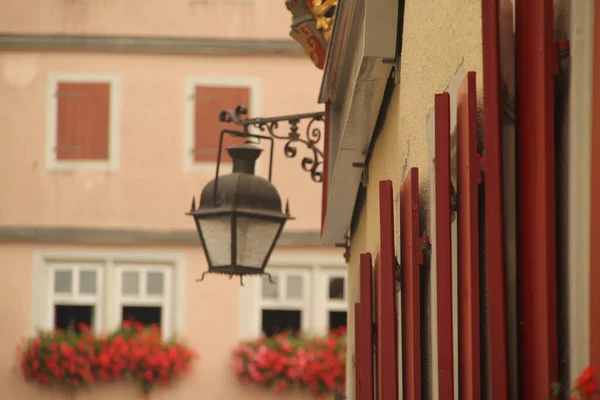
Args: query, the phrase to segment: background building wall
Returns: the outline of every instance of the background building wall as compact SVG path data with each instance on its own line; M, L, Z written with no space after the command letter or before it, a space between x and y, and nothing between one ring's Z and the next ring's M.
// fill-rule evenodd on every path
M184 171L185 106L191 101L186 92L186 80L190 78L214 79L224 82L243 79L256 81L259 91L257 112L264 116L319 111L313 89L317 86L320 72L307 59L295 57L268 58L262 57L166 56L48 53L9 53L0 54L0 114L3 120L3 140L0 162L0 178L6 187L0 194L0 225L111 227L158 229L179 229L191 227L190 217L183 215L189 208L193 196L199 196L204 185L214 177L214 167L203 171ZM79 171L47 171L45 163L49 77L50 73L73 74L110 74L120 77L120 156L118 172ZM283 199L290 199L291 211L297 219L289 222L288 229L318 230L320 218L319 203L321 185L313 183L299 165L304 149L298 145L299 157L288 160L283 154L283 141L277 141L275 149L273 180ZM260 173L266 177L268 153L263 152Z
M291 17L285 9L284 2L271 2L263 0L229 0L225 1L213 0L174 0L167 4L159 0L153 0L142 3L105 0L91 2L83 0L61 0L57 2L7 0L0 5L0 24L3 28L3 32L35 34L61 34L135 36L197 36L213 38L236 38L287 39L290 25Z
M64 399L68 394L41 389L31 384L25 384L15 369L16 347L21 337L31 335L33 327L32 312L34 299L45 294L32 292L33 288L29 283L34 281L32 265L35 251L52 251L58 249L79 252L92 251L101 252L142 253L171 252L184 254L186 268L184 305L185 315L183 332L178 332L179 336L200 353L200 359L195 363L192 375L170 388L157 390L152 395L153 399L176 399L181 400L202 399L211 400L254 399L258 398L268 400L282 397L265 390L255 388L251 385L239 385L230 366L230 350L240 341L240 328L241 314L239 281L220 276L209 276L201 283L195 281L207 267L202 249L174 247L169 248L120 246L116 247L67 246L59 245L34 246L27 244L0 244L0 265L3 271L3 278L0 282L0 314L7 321L0 335L3 344L0 348L0 395L4 398L28 400L42 397L50 399ZM98 385L77 395L77 399L105 399L109 397L120 400L140 397L132 383ZM324 258L331 258L331 252L316 248L303 249L314 259L322 254ZM290 254L297 258L298 249L279 249L276 256L281 259ZM291 393L283 397L291 400L312 398L304 392Z
M183 332L178 332L201 354L191 377L174 388L155 392L153 399L200 399L213 400L282 398L263 389L238 385L229 364L231 348L241 340L242 313L239 280L209 275L202 284L195 281L208 268L200 244L174 240L169 245L156 240L151 246L134 239L104 238L102 246L77 244L82 238L66 239L56 232L71 228L93 232L159 232L166 240L171 233L195 233L192 219L184 214L209 180L214 179L214 164L205 169L186 168L186 110L189 106L189 82L193 80L222 83L253 82L256 104L250 104L252 116L272 116L320 111L316 93L322 73L288 36L291 18L283 2L176 0L165 6L162 1L134 2L60 0L54 3L9 0L0 4L0 24L5 34L30 38L40 35L63 35L67 38L98 35L114 42L125 36L152 37L162 39L191 38L201 40L221 39L219 53L227 53L227 46L237 46L234 54L215 56L212 49L178 55L122 52L76 51L61 50L26 51L14 48L0 53L0 135L4 141L0 149L0 228L4 242L0 244L0 267L4 274L0 284L0 317L10 322L0 334L0 397L17 399L64 398L64 393L51 393L26 384L13 369L16 346L20 338L31 334L34 324L34 303L41 295L34 290L34 262L37 252L60 249L65 252L97 251L148 254L159 252L181 254L186 266L185 276ZM119 156L116 170L94 171L75 170L53 171L47 168L49 107L52 91L50 80L53 74L112 75L119 79ZM300 165L305 149L298 145L298 157L289 160L283 153L284 141L275 143L273 181L285 203L288 198L294 220L287 223L286 231L319 236L321 185L313 182ZM340 249L325 249L288 239L287 247L276 248L276 256L297 259L339 256L340 265L344 264ZM77 396L82 399L131 399L139 396L131 385L100 385ZM263 56L240 50L240 43L250 40L261 42L267 48L273 40L286 44L286 54ZM46 229L47 237L39 243L23 242L14 228ZM266 177L268 153L263 153L257 172ZM285 396L290 399L311 398L307 393L292 393ZM289 49L291 44L300 50L294 55ZM134 246L124 245L128 240L141 244ZM279 133L286 134L284 125Z

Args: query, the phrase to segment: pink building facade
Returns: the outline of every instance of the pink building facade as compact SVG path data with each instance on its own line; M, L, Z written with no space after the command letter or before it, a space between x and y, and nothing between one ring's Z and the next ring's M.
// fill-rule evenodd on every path
M302 331L324 333L346 316L345 289L340 298L331 298L329 286L346 285L345 263L340 250L320 246L321 189L300 166L302 147L298 158L288 159L283 154L283 143L276 143L273 180L283 199L288 199L295 219L287 225L269 265L280 286L267 289L258 278L247 279L245 286L220 276L208 276L202 284L195 281L208 268L191 218L185 215L192 199L214 175L219 111L246 102L253 117L320 111L315 94L322 74L303 53L302 48L287 36L291 17L284 5L263 1L203 1L145 2L143 7L133 3L69 1L49 3L9 0L0 4L0 109L2 146L0 160L0 266L5 273L0 285L0 314L7 323L0 334L0 397L10 399L65 398L65 393L52 393L25 383L13 370L15 347L21 338L38 330L62 327L71 315L89 322L98 332L114 329L126 315L160 323L165 336L182 335L201 356L188 380L153 394L154 399L270 399L274 394L238 384L229 366L231 348L241 340L259 336L271 310L294 311ZM133 386L100 385L77 395L82 399L130 399L137 395ZM306 393L291 393L288 398L309 398ZM259 173L266 174L266 162L258 162Z

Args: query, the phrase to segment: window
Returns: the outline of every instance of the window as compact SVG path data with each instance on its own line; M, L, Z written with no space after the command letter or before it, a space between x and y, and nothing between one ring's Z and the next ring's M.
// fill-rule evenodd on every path
M102 265L91 263L52 263L49 267L51 274L50 286L52 290L51 295L51 315L50 320L54 328L65 330L71 326L75 329L80 322L101 329L101 304L100 300L102 271Z
M147 326L155 324L159 326L164 330L170 331L168 321L170 321L171 309L170 293L171 281L170 268L162 266L148 266L132 264L117 266L118 276L117 288L119 289L117 302L121 321L133 319Z
M252 81L237 81L214 79L206 79L204 80L189 80L187 92L189 104L187 108L187 131L185 144L186 160L185 168L189 170L198 168L213 171L217 160L221 129L227 129L240 130L235 125L222 123L219 119L220 112L226 109L234 110L238 105L245 105L248 109L248 117L257 112L257 84ZM229 169L231 160L225 149L233 144L243 142L243 139L235 138L230 135L223 135L223 150L221 154L221 159Z
M309 324L310 293L309 271L305 269L301 269L287 268L272 272L273 282L267 276L263 276L261 283L260 309L261 313L261 329L268 337L278 333L289 332L296 334Z
M346 283L345 274L338 272L333 272L329 271L326 272L328 289L327 292L327 298L325 302L325 306L327 314L328 329L331 330L346 326L346 321L347 317L346 312Z
M133 319L146 325L156 324L161 328L164 337L171 337L177 329L181 329L183 300L182 262L180 256L138 256L126 254L122 256L115 256L91 253L69 254L43 254L36 258L34 282L34 326L46 330L76 328L79 323L89 324L96 332L114 329L120 325L123 321ZM40 296L39 293L48 293L50 297Z
M330 259L318 260L305 266L295 266L293 261L306 259L302 256L279 259L274 255L271 259L271 264L267 269L274 279L272 283L266 275L259 279L248 279L244 281L241 297L241 333L243 337L249 339L258 337L262 333L271 336L278 333L287 332L295 333L304 332L315 334L324 334L329 331L346 325L347 297L347 274L343 264L339 263L341 256Z
M117 77L88 75L51 75L48 96L48 116L47 165L49 169L115 169L118 157L118 96L119 86Z

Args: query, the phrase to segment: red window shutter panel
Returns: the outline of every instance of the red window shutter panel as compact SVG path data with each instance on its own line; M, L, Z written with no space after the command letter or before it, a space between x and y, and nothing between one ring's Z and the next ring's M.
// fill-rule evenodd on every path
M420 297L420 266L423 262L422 246L420 241L419 218L419 193L418 168L411 168L401 188L400 194L401 248L402 283L401 291L402 295L403 337L403 391L405 400L421 400L421 386Z
M362 321L361 306L360 302L356 302L354 309L354 341L355 347L354 351L355 389L355 396L356 400L363 400L362 392L362 388L364 377L364 365L365 361L362 359L364 352L363 354L362 346L364 346L364 333L363 326L364 322Z
M328 101L325 106L324 134L323 167L322 195L321 228L321 233L323 233L324 224L326 216L327 211L328 191L328 176L329 162L330 130L331 118L330 118L332 114L331 109L331 103L332 102Z
M374 377L373 322L373 281L372 258L371 253L364 253L360 255L360 297L361 329L361 344L360 348L361 354L360 361L361 363L360 368L362 381L361 388L361 400L373 400L374 394Z
M504 247L504 229L502 159L502 139L500 103L501 94L500 85L500 23L499 0L482 0L483 79L484 99L483 118L484 128L483 133L485 161L485 249L487 278L486 282L487 294L487 311L489 326L490 391L494 394L494 400L508 400L509 396L506 296Z
M517 225L519 245L518 257L519 309L519 399L550 397L552 383L557 381L559 375L557 314L556 205L555 138L555 100L554 74L557 63L555 35L554 4L552 0L534 1L515 1L515 10L516 42L516 135L517 157Z
M239 104L248 107L248 116L251 112L250 108L250 89L239 87L212 87L196 86L195 91L195 123L194 127L195 131L194 160L197 162L217 162L220 134L223 129L238 130L242 129L234 124L227 124L220 121L219 118L220 112L226 109L234 110ZM225 134L223 138L223 145L221 157L222 161L231 161L226 149L230 146L237 143L242 143L244 140L240 138L236 138L231 135Z
M590 258L590 336L590 365L600 365L600 229L600 208L596 205L600 204L600 169L600 158L596 156L591 159L591 171L590 230L591 253ZM600 40L594 40L594 47L592 105L592 109L600 111ZM596 112L592 118L592 139L591 150L593 155L600 154L600 113ZM600 7L594 7L594 34L596 38L600 38Z
M476 91L476 76L474 72L469 72L460 87L458 98L457 124L458 204L458 267L459 307L459 356L460 400L477 400L481 399L480 350L479 257L478 200L478 185L481 179L480 158L477 152L477 114Z
M84 83L62 82L58 84L56 95L57 99L57 131L56 156L58 160L108 160L109 154L110 96L110 83Z
M396 285L396 264L394 238L393 190L391 180L380 181L379 189L380 203L380 252L377 265L377 310L378 314L377 329L377 359L378 363L377 376L377 391L379 400L398 400L398 394L397 328Z
M453 314L451 224L451 172L450 127L450 94L446 92L435 96L435 188L436 210L435 214L436 224L436 258L438 353L439 399L454 400L453 327Z

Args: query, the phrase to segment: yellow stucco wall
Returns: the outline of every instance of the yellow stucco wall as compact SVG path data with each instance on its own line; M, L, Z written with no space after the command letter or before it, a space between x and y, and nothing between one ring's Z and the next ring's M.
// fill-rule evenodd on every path
M405 9L403 43L400 78L400 83L396 85L383 129L377 140L369 165L369 178L366 201L360 215L356 230L352 232L351 257L350 261L351 291L357 283L356 274L360 253L367 252L377 253L379 246L379 210L378 187L379 181L389 179L393 181L396 200L399 193L400 185L410 168L418 166L421 193L423 200L428 194L428 167L427 118L433 107L435 94L444 91L460 66L466 71L475 71L477 75L478 97L481 97L482 78L481 33L481 2L476 0L424 0L417 2L407 2ZM426 209L427 203L421 202L422 208Z
M477 0L423 0L418 2L407 2L405 7L403 41L401 60L400 81L394 89L384 125L375 144L369 164L369 177L366 200L362 208L355 230L351 232L351 255L349 263L349 292L358 295L358 270L360 253L371 252L375 260L379 247L379 181L388 179L393 181L395 206L394 211L398 212L398 199L400 186L411 167L419 167L419 175L421 202L420 206L426 225L422 226L429 233L429 203L429 169L431 162L427 128L427 121L434 108L434 94L446 91L451 81L469 71L477 72L478 101L481 105L482 89L482 48L481 25L481 2ZM431 322L431 341L432 369L436 369L437 361L436 328ZM433 398L437 398L437 375L432 371L430 385L426 385ZM432 297L432 304L423 306L432 308L431 321L435 319L435 301ZM399 217L395 215L395 236L399 237ZM350 312L349 325L353 324L352 306ZM433 275L431 290L436 290ZM347 371L351 381L353 371Z

